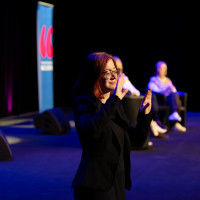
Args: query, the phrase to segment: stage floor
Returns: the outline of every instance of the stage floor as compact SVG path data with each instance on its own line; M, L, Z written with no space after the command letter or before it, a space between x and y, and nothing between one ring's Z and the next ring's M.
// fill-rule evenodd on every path
M71 128L63 135L49 135L37 130L33 123L33 115L22 116L0 119L0 130L7 139L12 152L13 157L13 161L0 161L0 200L18 199L23 200L44 200L48 199L65 200L73 200L73 191L71 184L80 160L81 152L80 144L77 136L75 128L71 122ZM127 200L175 200L195 200L200 199L200 112L187 112L186 125L188 130L185 134L171 131L168 133L169 139L165 140L157 138L151 138L153 145L150 149L141 151L131 151L131 163L132 189L127 192ZM70 117L73 123L73 117L71 112L69 112Z

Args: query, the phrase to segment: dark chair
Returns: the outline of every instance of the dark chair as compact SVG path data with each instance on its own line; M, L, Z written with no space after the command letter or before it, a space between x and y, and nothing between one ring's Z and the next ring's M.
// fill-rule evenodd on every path
M145 96L131 96L127 95L123 98L122 102L125 112L130 121L132 122L133 126L136 126L137 121L137 117L142 101L144 97Z
M137 117L142 101L144 97L145 96L131 96L127 95L123 98L122 102L125 112L128 118L135 128L137 121ZM144 146L133 146L131 143L131 150L144 150L149 148L148 144L149 140L149 135L148 137L143 145Z
M170 108L167 104L167 101L166 96L160 94L156 94L157 99L158 101L159 107L158 114L160 119L163 124L169 126L170 128L173 124L173 122L170 122L168 119L169 114L170 116ZM182 121L180 122L184 127L186 123L187 102L188 95L187 92L178 91L180 97L181 103L180 111L180 115L182 119Z

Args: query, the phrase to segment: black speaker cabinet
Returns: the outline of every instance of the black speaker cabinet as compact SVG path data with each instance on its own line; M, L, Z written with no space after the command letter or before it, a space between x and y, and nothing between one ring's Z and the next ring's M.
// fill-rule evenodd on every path
M0 161L8 161L12 160L12 153L8 143L6 137L4 136L2 131L0 131Z
M70 127L69 121L67 116L65 112L60 108L56 108L48 110L47 110L38 115L34 120L34 124L36 128L42 129L44 132L48 134L59 135L65 134Z

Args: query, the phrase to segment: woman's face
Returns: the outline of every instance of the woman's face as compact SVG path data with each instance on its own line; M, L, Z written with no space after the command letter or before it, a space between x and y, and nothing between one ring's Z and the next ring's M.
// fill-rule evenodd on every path
M113 91L115 89L117 81L117 70L112 59L109 59L107 63L105 68L102 74L101 73L100 84L101 88L103 93L107 93Z
M163 77L167 75L167 65L165 64L161 64L158 69L158 75L161 77Z

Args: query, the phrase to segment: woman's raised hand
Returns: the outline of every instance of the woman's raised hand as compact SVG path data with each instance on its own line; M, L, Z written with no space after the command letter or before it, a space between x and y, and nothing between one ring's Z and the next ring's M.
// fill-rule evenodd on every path
M152 96L152 92L150 88L145 95L142 101L141 108L140 106L140 111L146 113L144 114L148 114L151 110L151 106L152 102L151 104Z
M128 91L128 89L123 90L122 88L125 81L124 78L124 73L123 73L119 75L117 81L116 87L113 93L114 94L116 95L122 100L124 96L125 96Z

